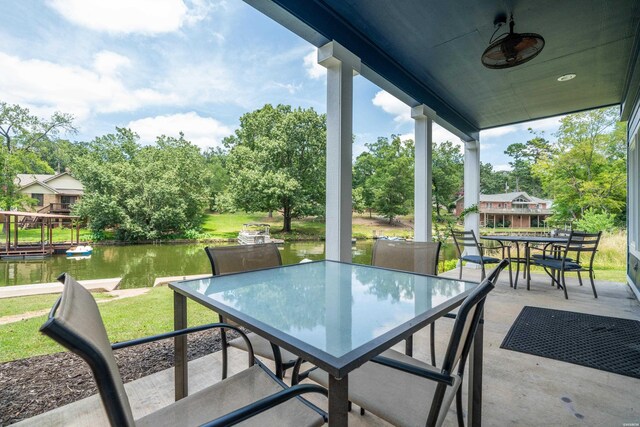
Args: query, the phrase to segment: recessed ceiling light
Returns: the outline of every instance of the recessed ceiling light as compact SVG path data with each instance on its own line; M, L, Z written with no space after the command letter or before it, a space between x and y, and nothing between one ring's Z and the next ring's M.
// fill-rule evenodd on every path
M571 74L566 74L561 76L557 78L557 81L562 82L568 81L574 79L576 76L576 74L570 73Z

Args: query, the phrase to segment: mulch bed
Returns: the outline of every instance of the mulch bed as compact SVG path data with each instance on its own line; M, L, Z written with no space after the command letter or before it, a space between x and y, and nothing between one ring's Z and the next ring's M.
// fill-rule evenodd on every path
M0 426L8 425L84 398L97 393L97 388L87 364L76 355L66 352L13 361L0 364ZM129 382L173 366L174 356L173 339L136 346L115 351L115 356L124 382ZM192 360L221 349L219 332L204 331L188 335L188 359ZM228 339L236 336L234 332L227 331Z

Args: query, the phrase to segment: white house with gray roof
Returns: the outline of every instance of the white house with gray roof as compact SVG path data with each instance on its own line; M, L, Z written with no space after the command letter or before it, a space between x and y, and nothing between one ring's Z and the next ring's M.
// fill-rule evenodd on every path
M530 195L525 192L509 192L511 193L491 194L480 194L478 206L479 210L481 226L491 227L502 226L506 226L522 228L537 227L543 227L545 219L553 213L551 209L552 201L538 198ZM460 197L456 202L455 214L459 216L464 208L464 197Z
M75 178L68 172L53 174L17 174L15 181L19 188L19 192L27 195L37 201L34 210L43 213L70 213L72 205L78 201L84 193L84 188L81 182Z

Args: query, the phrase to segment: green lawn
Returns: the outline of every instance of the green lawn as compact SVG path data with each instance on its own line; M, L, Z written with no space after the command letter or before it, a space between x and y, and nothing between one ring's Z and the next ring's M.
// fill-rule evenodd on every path
M16 315L50 308L59 296L59 294L47 294L45 295L33 295L20 297L0 299L0 317ZM108 299L113 297L106 293L93 293L92 295L97 299Z
M117 300L99 305L111 342L123 341L173 330L173 292L166 287L158 287L141 296ZM13 360L62 351L62 347L40 333L39 328L47 318L42 316L0 326L0 363ZM217 321L217 315L207 308L188 300L188 326L194 326ZM3 308L7 304L14 305L24 301L20 298L1 299ZM50 303L43 307L44 299L35 299L30 307L50 308ZM52 305L57 295L47 296Z
M244 213L222 214L213 213L206 215L202 226L203 232L214 238L236 238L244 223L267 223L271 225L271 236L278 238L284 238L289 237L289 239L302 238L315 238L324 237L324 220L320 220L313 218L308 218L292 221L293 232L284 234L281 232L283 225L283 219L281 215L276 214L270 219L267 213Z
M40 228L34 228L32 229L20 229L18 233L18 238L19 242L41 242L41 232ZM63 227L61 228L57 227L53 229L53 242L59 242L70 241L71 237L71 229ZM91 240L91 233L88 229L80 228L80 241L87 241ZM0 234L0 241L3 241L7 238L3 230ZM76 236L74 228L73 239L75 240ZM45 241L47 238L45 229L45 231Z

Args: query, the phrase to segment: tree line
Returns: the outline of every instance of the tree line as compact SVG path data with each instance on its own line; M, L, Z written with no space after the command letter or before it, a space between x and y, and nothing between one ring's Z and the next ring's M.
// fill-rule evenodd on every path
M58 113L44 119L19 106L0 102L0 191L2 209L24 208L35 203L29 196L19 193L15 176L20 173L47 174L68 169L85 185L85 195L75 206L75 213L86 219L98 239L109 229L121 240L157 239L169 236L197 236L205 211L279 212L283 217L283 231L291 231L292 218L324 215L325 182L326 116L313 110L281 105L268 105L243 115L236 131L223 140L221 147L203 150L186 140L182 134L177 137L158 136L155 144L143 145L131 129L116 128L114 133L96 137L91 141L71 141L60 136L63 132L70 136L77 132L71 115ZM603 109L565 116L552 143L541 133L532 132L529 142L510 144L504 152L511 158L511 171L496 171L490 163L481 164L481 192L487 194L519 190L535 196L554 199L554 218L557 222L579 220L590 215L606 216L608 222L624 223L626 207L626 161L625 124L617 122L615 109ZM413 211L413 192L414 142L392 135L366 143L367 150L356 158L353 165L353 207L355 211L379 215L390 221ZM463 155L459 144L444 141L433 146L432 178L434 211L437 221L448 220L455 202L463 193Z

